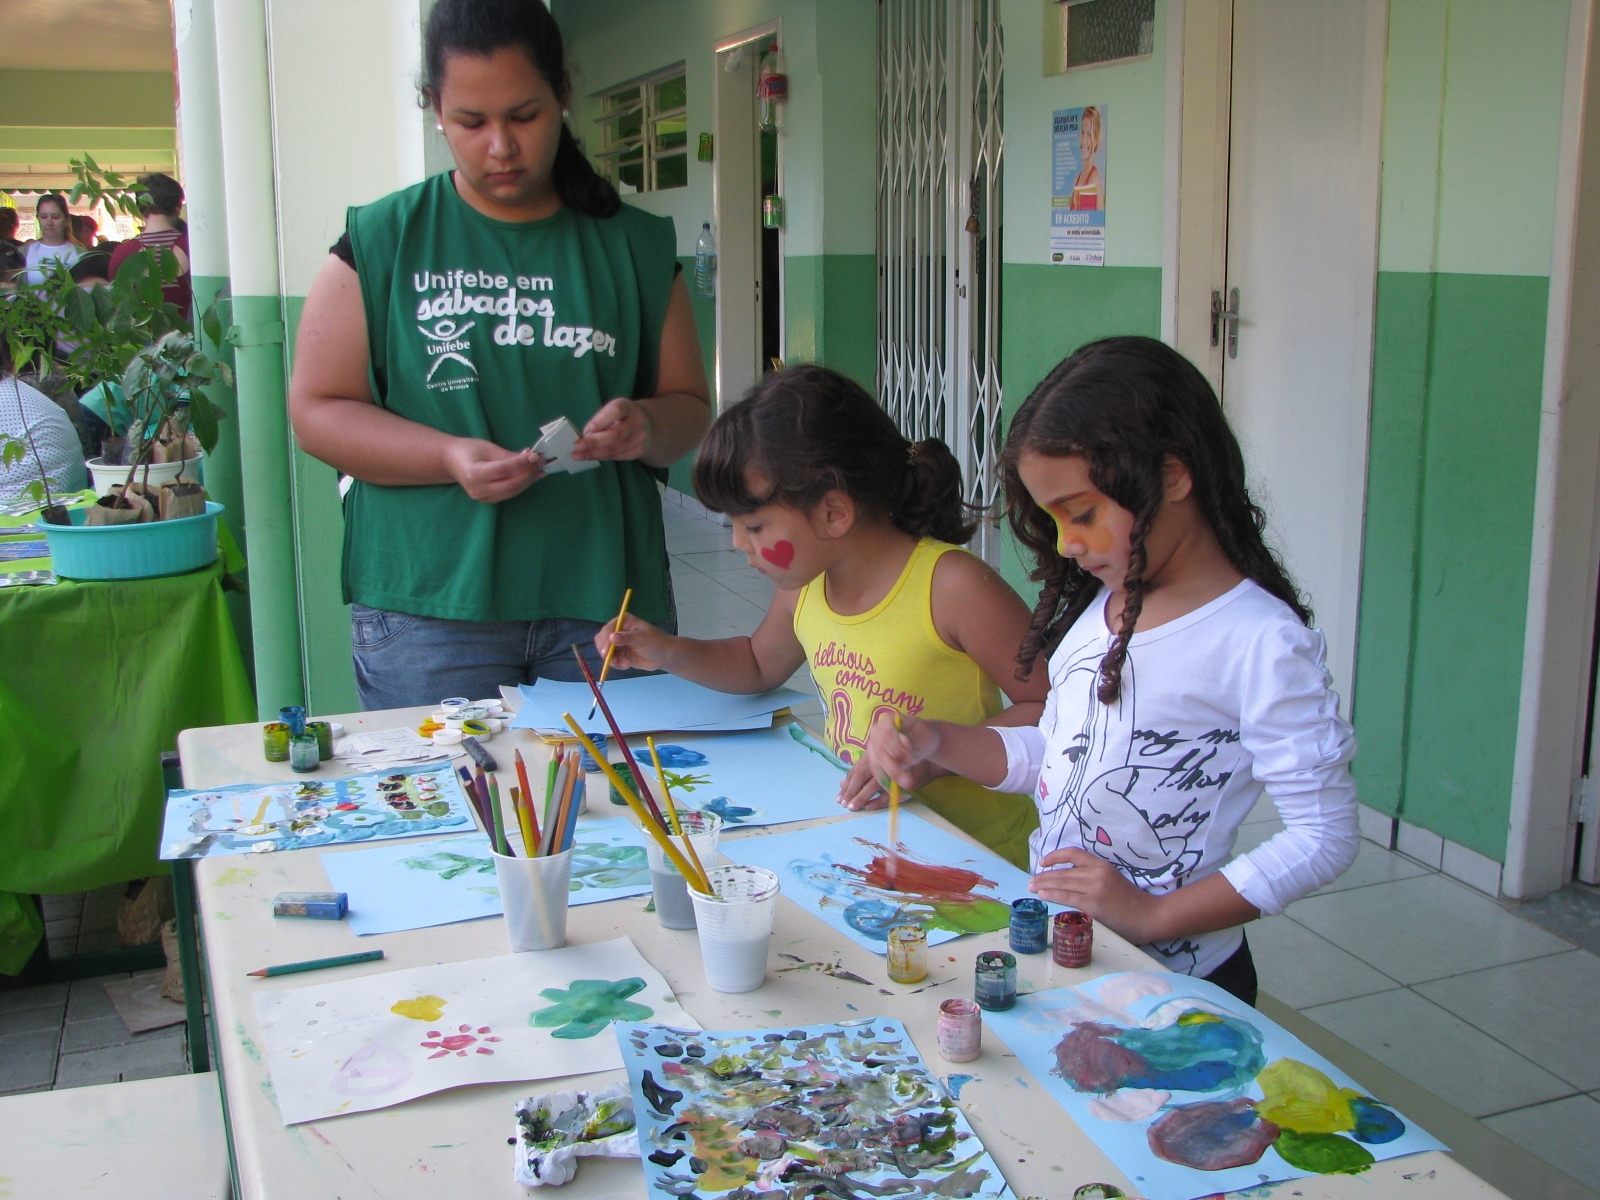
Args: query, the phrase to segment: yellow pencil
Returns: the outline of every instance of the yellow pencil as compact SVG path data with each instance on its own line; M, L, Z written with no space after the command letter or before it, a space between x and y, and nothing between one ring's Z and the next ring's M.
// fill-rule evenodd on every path
M532 857L537 853L537 840L530 825L529 812L521 791L518 787L514 786L510 789L512 802L522 836L525 856Z
M709 883L709 877L690 838L683 830L675 803L672 799L665 775L653 737L647 734L647 744L650 750L667 809L668 816L674 832L683 840L684 847L702 877Z

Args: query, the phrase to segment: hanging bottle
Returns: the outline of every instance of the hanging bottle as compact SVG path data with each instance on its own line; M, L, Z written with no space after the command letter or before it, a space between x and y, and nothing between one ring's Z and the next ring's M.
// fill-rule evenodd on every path
M776 113L777 102L786 100L788 81L784 69L782 53L778 46L774 45L762 61L757 84L757 96L760 103L760 129L770 132L777 130Z
M694 273L696 289L701 296L710 298L715 295L716 251L715 239L709 223L704 221L697 245Z

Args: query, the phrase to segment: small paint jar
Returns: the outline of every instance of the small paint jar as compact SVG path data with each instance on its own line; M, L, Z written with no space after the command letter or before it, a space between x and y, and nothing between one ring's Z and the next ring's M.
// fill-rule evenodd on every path
M466 697L452 697L441 700L440 709L446 716L455 716L463 709L469 706L470 702Z
M637 781L630 764L626 763L613 763L612 768L637 796L639 795ZM609 786L609 795L611 803L618 806L626 806L627 802L613 782ZM583 752L586 759L588 752Z
M1049 915L1046 904L1035 898L1022 898L1012 902L1009 930L1009 944L1012 951L1019 954L1042 954L1048 947Z
M988 1011L1004 1011L1013 1007L1016 1000L1016 960L1013 954L999 951L987 951L977 955L975 973L975 985L974 998L979 1008Z
M313 735L317 738L319 760L326 761L332 758L333 750L332 727L327 721L308 721L304 730L308 733Z
M280 721L266 723L263 730L264 750L266 760L272 762L284 762L289 760L289 747L290 731L288 725Z
M1054 921L1054 941L1052 955L1053 962L1057 965L1070 968L1081 968L1089 965L1092 955L1093 931L1093 919L1086 913L1070 910L1056 914Z
M592 755L580 744L580 767L585 774L597 772L601 769ZM608 743L605 735L590 735L590 739L603 756L606 752ZM613 803L625 803L614 795Z
M981 1050L981 1010L974 1001L963 998L952 998L940 1003L937 1021L937 1038L940 1056L950 1062L969 1062L979 1057Z
M303 773L317 770L319 763L319 752L317 739L314 733L304 732L289 738L289 760L292 770Z
M927 934L919 925L905 924L890 928L887 939L888 974L890 981L902 984L908 984L920 982L927 977Z
M304 706L295 705L280 707L280 720L288 726L291 737L304 733L307 712Z

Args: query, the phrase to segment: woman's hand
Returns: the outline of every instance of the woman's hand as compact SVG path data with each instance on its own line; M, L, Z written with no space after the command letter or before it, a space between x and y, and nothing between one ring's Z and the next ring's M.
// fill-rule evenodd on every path
M472 499L484 503L497 503L515 497L544 475L543 458L529 450L509 451L487 440L468 438L454 438L442 449L443 462L452 477Z
M614 644L616 651L612 661L613 670L670 670L672 636L629 613L623 620L620 632L615 630L615 621L608 621L594 637L596 651L603 657Z
M572 456L578 460L629 460L639 458L646 453L653 430L650 414L642 404L628 398L617 398L608 402L586 423Z
M1030 880L1030 890L1045 901L1082 910L1135 944L1146 944L1162 937L1157 928L1161 897L1153 896L1137 887L1110 863L1083 849L1074 847L1053 851L1041 860L1041 868L1061 867L1055 870L1042 869Z

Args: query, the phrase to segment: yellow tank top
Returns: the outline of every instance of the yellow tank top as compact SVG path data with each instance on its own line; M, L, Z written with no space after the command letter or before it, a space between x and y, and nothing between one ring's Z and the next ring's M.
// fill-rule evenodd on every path
M999 688L969 655L946 644L933 624L931 589L935 565L943 555L961 548L930 538L921 539L898 579L879 603L862 614L843 616L828 606L823 575L802 588L796 603L794 629L807 657L826 715L825 737L840 758L850 763L863 751L870 727L880 713L897 713L972 725L984 723L1004 706ZM1024 870L1028 869L1028 837L1038 823L1032 798L993 792L972 781L953 776L935 779L918 791L916 798Z

